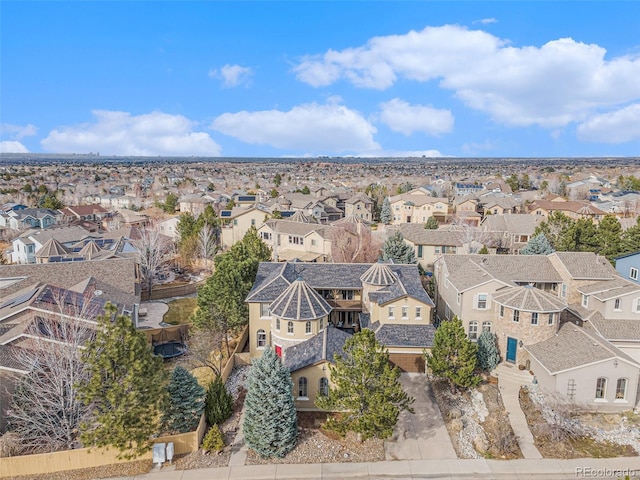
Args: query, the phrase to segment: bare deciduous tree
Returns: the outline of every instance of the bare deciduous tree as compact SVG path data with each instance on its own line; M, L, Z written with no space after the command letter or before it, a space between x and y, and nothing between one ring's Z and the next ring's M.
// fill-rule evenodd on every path
M209 263L214 256L217 250L217 235L213 227L206 223L205 223L198 233L198 255L207 267Z
M169 267L169 262L173 256L173 249L171 243L168 238L153 230L147 229L140 231L140 238L131 242L136 249L136 259L140 265L142 277L150 295L153 287L157 283L159 275L167 271Z
M79 426L87 417L89 410L78 398L77 385L87 380L89 372L81 358L81 350L93 334L95 326L93 321L100 312L102 304L93 299L92 291L87 291L84 295L48 286L38 306L42 309L30 322L24 333L24 337L12 350L13 358L29 373L17 379L11 405L7 412L8 428L20 438L21 453L50 452L78 447Z
M187 358L193 367L204 367L208 368L217 376L220 374L225 356L225 335L223 331L212 326L207 328L199 327L192 328L189 339L189 348Z
M331 255L334 263L371 263L376 261L380 254L381 243L373 238L371 230L369 227L363 224L345 224L333 226L332 234Z
M482 228L473 226L463 221L458 221L451 225L451 230L456 232L460 240L463 244L463 248L467 250L469 254L477 254L490 239L490 233Z

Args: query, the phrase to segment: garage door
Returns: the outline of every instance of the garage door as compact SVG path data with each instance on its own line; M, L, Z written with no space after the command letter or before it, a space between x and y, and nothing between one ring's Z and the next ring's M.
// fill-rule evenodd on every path
M423 355L419 354L411 354L391 353L389 356L391 363L399 367L400 370L406 372L413 372L424 373L425 369L425 360Z

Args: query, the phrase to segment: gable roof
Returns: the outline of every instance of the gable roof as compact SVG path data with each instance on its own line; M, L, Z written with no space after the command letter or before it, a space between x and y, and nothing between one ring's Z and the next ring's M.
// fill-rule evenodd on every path
M566 371L575 369L614 358L618 358L640 369L640 364L602 337L585 329L566 322L554 337L533 345L525 346L526 350L536 359L537 359L548 372L553 375Z
M568 272L575 279L604 280L612 279L616 277L616 272L606 258L597 255L591 252L554 252L548 256L557 258Z
M406 223L398 226L404 238L409 241L417 245L450 246L463 246L462 236L460 231L439 229L425 229L423 224L414 224Z

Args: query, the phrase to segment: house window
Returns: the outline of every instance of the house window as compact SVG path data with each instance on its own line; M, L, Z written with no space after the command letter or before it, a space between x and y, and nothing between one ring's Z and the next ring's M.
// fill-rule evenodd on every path
M280 318L276 318L275 326L276 330L276 331L280 331Z
M329 388L328 379L325 377L321 377L319 380L319 390L318 390L320 395L327 396L329 392Z
M303 244L303 238L298 236L290 236L289 235L288 240L290 244L301 245Z
M298 397L301 398L308 398L308 382L306 377L300 377L298 381Z
M500 318L503 318L504 316L504 306L502 305L500 305L499 314Z
M293 334L294 332L294 325L292 321L288 321L287 324L287 333L289 334Z
M606 378L602 377L601 377L597 379L596 386L596 391L595 398L601 400L605 399L606 387L606 382L607 382Z
M582 305L584 308L588 308L589 298L589 296L584 294L582 296Z
M474 321L473 321L469 323L469 331L468 335L470 340L472 341L476 341L478 337L478 322Z
M311 321L307 321L305 325L305 334L311 334L312 332L312 326Z
M627 379L625 378L621 378L617 380L616 389L615 399L618 400L624 400L626 396Z
M343 290L341 294L342 296L342 300L353 300L354 298L354 291L352 290Z
M324 317L322 318L320 318L319 323L319 331L325 330L324 329Z
M403 306L402 309L402 319L408 319L408 308L407 306Z
M271 317L270 309L269 308L269 304L265 303L261 303L260 306L260 315L262 318L266 318Z
M488 321L484 321L482 324L482 329L483 331L486 330L490 332L491 332L492 326L492 322Z
M461 301L461 294L459 291L457 294L457 304L460 305Z
M393 306L389 306L388 309L388 318L390 319L394 319L394 308Z
M561 294L562 298L566 298L567 294L567 288L566 284L563 283L561 289Z
M238 225L238 223L237 219L234 219L233 221L233 225L236 226Z
M440 246L435 246L434 248L434 252L435 254L439 254L440 252Z
M638 269L631 266L629 275L630 279L634 280L638 280Z
M423 258L423 247L422 245L418 245L417 250L417 254L418 258Z
M251 225L254 226L255 226L256 223L255 219L251 219Z
M635 301L635 312L640 313L640 298L637 298Z
M415 311L416 315L416 319L421 319L421 307L417 306Z
M531 317L531 324L534 325L538 325L538 313L536 312L532 312Z
M450 319L451 317L451 311L449 305L445 303L445 317L446 319Z
M257 347L260 348L264 348L266 345L266 334L265 330L261 329L257 331Z
M614 302L614 310L616 311L620 311L621 309L621 299L617 298Z
M514 323L519 323L519 318L520 314L519 310L514 310L513 312L513 316L512 318Z
M312 246L316 246L317 244L317 243L316 239L311 239L311 244Z
M478 294L477 307L477 309L481 309L482 310L487 309L487 299L488 295L486 294Z
M549 313L548 320L548 325L553 325L555 321L555 313Z

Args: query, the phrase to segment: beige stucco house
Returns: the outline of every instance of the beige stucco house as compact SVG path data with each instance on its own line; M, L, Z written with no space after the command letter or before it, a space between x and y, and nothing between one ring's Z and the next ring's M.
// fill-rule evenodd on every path
M391 225L398 225L406 223L413 223L422 224L426 223L431 216L436 217L439 221L443 221L447 218L449 206L447 198L432 197L428 192L422 189L417 189L408 193L392 196L389 199L392 214Z
M220 213L221 227L221 241L223 249L229 248L242 239L252 226L259 229L266 219L270 218L270 214L257 205L253 205L248 208L240 206L235 207L231 210L222 210Z

